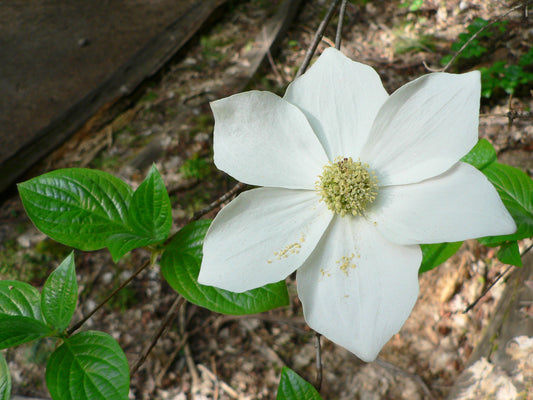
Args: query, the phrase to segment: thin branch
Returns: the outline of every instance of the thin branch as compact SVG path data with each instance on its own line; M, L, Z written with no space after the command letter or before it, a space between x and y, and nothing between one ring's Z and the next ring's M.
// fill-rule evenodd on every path
M241 192L246 186L246 184L239 182L234 187L217 199L204 208L197 212L193 214L192 220L195 221L199 219L203 216L229 199L233 196Z
M164 319L161 324L159 328L154 335L151 340L149 345L145 347L145 348L130 370L130 376L133 376L144 362L155 345L161 336L166 327L173 321L177 314L181 306L185 300L181 295L178 295L170 308L167 312Z
M199 390L200 378L188 341L189 340L185 340L183 347L183 351L188 369L192 380L191 385L191 394L195 394ZM186 310L184 306L183 308L179 310L179 329L182 336L185 336L186 332L187 319L186 318Z
M520 256L521 258L530 251L533 247L533 243L530 245L521 252Z
M469 38L463 45L453 56L447 64L441 69L433 69L429 67L424 63L425 67L429 70L433 72L445 72L470 43L481 33L512 12L521 8L522 7L527 8L528 4L533 3L533 0L528 0L523 3L516 6L510 9L502 15L498 16L489 23L480 29Z
M90 312L72 327L67 331L67 335L69 336L77 330L89 319L101 308L114 296L129 283L147 267L150 265L150 260L148 260L143 264L127 279L119 286L112 291L107 297Z
M270 65L278 83L280 86L283 85L284 81L274 61L270 47L269 47L266 52L267 58ZM267 36L266 28L264 26L262 31L263 35L263 39L266 43L268 39Z
M320 392L322 384L323 374L323 370L321 352L321 335L317 332L315 332L315 339L316 361L316 370L317 368L316 375L315 388Z
M472 303L467 306L463 312L464 313L466 313L476 306L479 301L496 285L498 281L502 278L514 267L513 265L509 265L505 270L505 271L499 274L498 276L481 295ZM533 248L533 244L531 244L531 245L524 249L520 254L520 258L521 258L526 254Z
M347 0L342 0L339 12L339 17L337 27L335 42L335 48L339 50L340 50L341 46L342 33L343 23L345 12L346 10Z
M497 284L499 280L505 276L514 266L515 265L509 265L489 286L484 292L480 294L478 298L471 304L470 304L464 309L463 314L465 314L473 308L474 308L479 301L484 297L485 297L488 292ZM520 258L524 257L533 247L533 244L531 244L523 250L520 254Z
M209 316L202 324L191 331L187 333L184 328L182 329L180 324L180 332L182 336L180 340L174 349L173 353L169 357L167 361L161 368L155 381L156 387L160 386L162 381L168 370L171 366L175 359L181 351L183 346L186 344L189 337L193 336L199 332L205 330L206 326L211 324L213 318Z
M476 306L481 299L495 286L500 279L508 273L511 268L513 268L513 265L509 265L505 270L504 272L499 274L498 276L488 287L475 301L467 306L463 312L463 314L469 312L472 308Z
M226 394L234 399L241 399L241 397L237 391L230 386L230 385L223 381L218 378L215 373L214 373L202 364L198 364L198 369L200 370L209 377L215 385L219 384L220 386Z
M510 110L503 114L499 113L482 113L481 112L480 117L484 118L497 117L503 117L510 118L514 120L529 120L533 119L533 111L514 110Z
M318 29L315 34L313 41L309 47L307 51L303 62L295 77L296 78L303 74L306 70L318 46L326 28L329 23L338 4L340 0L333 0L333 1L324 18L320 24Z

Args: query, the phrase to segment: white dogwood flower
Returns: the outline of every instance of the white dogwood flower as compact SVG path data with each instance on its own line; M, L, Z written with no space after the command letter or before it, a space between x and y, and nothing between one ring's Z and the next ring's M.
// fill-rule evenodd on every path
M352 61L332 48L326 50L306 73L290 84L283 99L269 92L251 91L216 101L211 104L215 119L214 138L214 158L216 166L241 182L264 187L244 192L218 213L205 238L199 282L236 292L242 292L284 279L297 269L297 288L308 326L367 361L374 360L382 347L401 327L411 312L418 295L418 271L423 257L419 244L449 242L491 235L511 234L517 228L494 188L480 171L460 160L477 142L480 83L479 72L460 74L433 73L410 82L389 96L383 87L378 75L371 67Z

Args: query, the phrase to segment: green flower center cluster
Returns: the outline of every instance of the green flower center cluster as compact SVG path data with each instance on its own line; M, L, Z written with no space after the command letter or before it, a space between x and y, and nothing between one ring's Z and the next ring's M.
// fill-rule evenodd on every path
M323 172L316 184L316 189L329 209L342 216L349 214L355 216L362 214L368 205L374 201L377 195L377 187L378 181L374 172L370 172L368 164L363 164L360 162L355 162L350 158L339 158L324 167Z

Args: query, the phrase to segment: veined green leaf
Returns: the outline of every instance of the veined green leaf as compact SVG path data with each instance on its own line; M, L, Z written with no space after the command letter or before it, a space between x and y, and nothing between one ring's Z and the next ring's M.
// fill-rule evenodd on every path
M30 341L42 338L52 335L54 332L43 322L30 317L22 316L18 315L0 314L0 349L3 349L16 346Z
M469 153L462 158L461 161L468 163L481 170L490 164L497 160L497 155L495 150L491 143L484 139L480 139L476 145L471 149Z
M258 313L282 306L287 305L289 301L286 286L284 282L275 283L242 293L236 293L213 287L199 284L197 280L200 269L202 253L201 252L203 240L211 221L203 220L191 223L178 232L166 249L162 256L161 261L162 274L171 286L188 300L193 303L217 312L237 315Z
M428 244L422 244L421 247L423 253L423 257L419 272L420 273L426 272L440 265L457 252L461 246L463 242L452 242L450 243Z
M8 366L4 357L0 351L0 400L11 400L11 375Z
M283 367L282 369L280 382L278 388L276 400L322 400L322 398L314 387L289 368Z
M54 400L78 400L82 399L101 400L127 400L129 389L129 369L126 357L116 340L103 332L93 331L84 331L65 339L64 343L53 352L48 361L46 372L46 381L49 392Z
M77 302L78 294L78 288L76 276L73 251L68 257L52 272L45 283L42 291L41 304L42 311L48 323L52 325L57 330L61 332L67 328L74 313Z
M41 302L41 295L38 290L25 282L8 280L4 281L0 281L0 313L11 315L25 316L44 322L41 312L40 306Z
M507 242L501 245L500 249L498 251L497 256L500 261L504 263L520 267L524 266L523 265L517 241L510 241L512 242Z
M133 195L128 214L130 224L138 235L150 238L156 241L164 241L168 237L172 224L171 206L169 196L163 181L154 164L145 180L138 188Z
M480 243L489 246L495 246L507 241L514 241L519 240L533 236L533 180L521 170L507 165L494 162L486 167L482 171L490 181L494 185L507 209L513 218L517 226L517 232L513 234L509 235L487 237L479 239Z
M106 172L88 169L74 168L53 171L18 185L19 190L26 212L38 229L60 243L85 251L97 250L108 247L115 262L129 251L135 248L157 243L165 239L170 229L170 213L168 207L168 196L158 173L153 168L147 179L134 194L132 190L126 183ZM150 200L155 202L149 206ZM154 217L154 221L146 222Z
M533 182L529 176L519 169L503 164L496 162L496 153L492 145L486 139L481 139L467 155L462 158L462 161L469 163L482 171L497 190L504 204L511 214L517 225L517 233L509 235L487 237L478 239L480 243L489 246L497 246L508 241L515 241L533 236ZM503 252L509 256L509 248L504 248Z
M129 231L127 224L127 211L132 195L132 190L126 183L108 173L96 170L72 168L53 171L37 177L18 185L20 195L27 213L38 229L60 243L86 251L97 250L108 246L108 238L114 234Z

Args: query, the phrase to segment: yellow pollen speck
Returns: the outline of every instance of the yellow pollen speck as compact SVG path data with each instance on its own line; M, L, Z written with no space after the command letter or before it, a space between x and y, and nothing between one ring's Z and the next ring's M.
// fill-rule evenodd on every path
M369 165L359 162L355 162L350 158L343 158L339 157L332 163L330 163L324 167L323 171L315 185L316 190L329 209L338 214L344 216L348 214L353 216L362 215L368 205L374 201L377 195L377 188L378 181L373 171L369 171Z
M301 244L297 242L296 242L286 246L285 248L278 252L275 252L274 255L279 260L283 259L288 258L289 255L293 254L297 254L299 253L301 248Z
M340 264L338 268L348 276L348 270L351 269L355 269L357 265L351 262L355 256L353 253L349 256L344 256L339 260L335 263Z
M302 244L301 243L305 242L305 236L303 233L300 238L296 241L290 244L289 244L282 249L273 253L274 258L272 259L276 260L280 260L288 258L290 255L297 254L299 253L301 248L302 248ZM267 263L272 263L272 260L268 260Z

